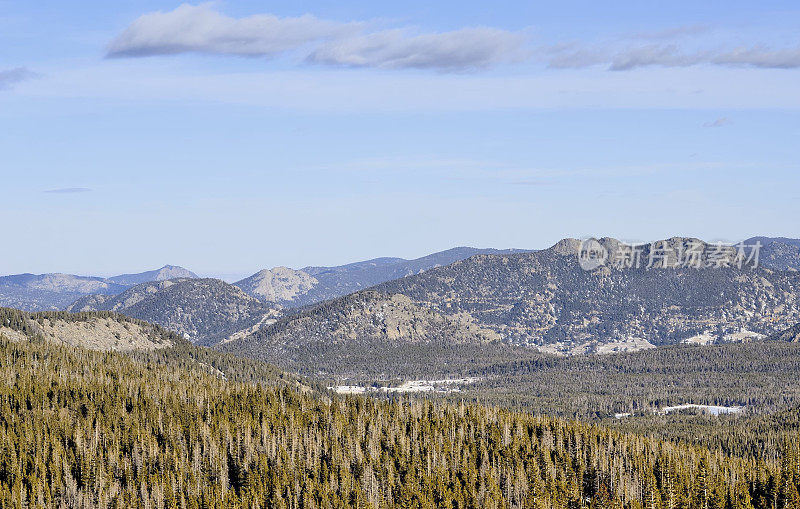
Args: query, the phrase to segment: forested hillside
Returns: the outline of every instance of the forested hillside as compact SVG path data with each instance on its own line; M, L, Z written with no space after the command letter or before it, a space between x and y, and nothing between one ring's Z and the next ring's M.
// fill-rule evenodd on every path
M156 366L202 372L227 380L267 385L288 386L325 391L324 387L261 361L235 356L210 349L193 345L185 339L170 331L144 321L107 311L70 313L66 312L30 312L0 307L0 339L16 343L43 342L92 350L120 352L141 363Z
M697 339L714 342L737 341L743 332L770 335L800 321L800 273L748 267L693 267L664 268L666 260L656 259L652 268L647 268L649 254L646 246L642 254L643 264L639 268L608 265L586 271L579 266L575 246L560 245L546 251L504 256L480 256L377 286L374 290L390 294L403 293L416 302L447 314L468 313L479 324L494 330L509 342L545 346L556 351L582 354L597 344L642 340L655 345L669 344ZM679 250L697 239L670 239L664 244L673 259ZM619 243L613 239L601 239L612 254Z
M357 398L329 400L293 389L230 382L206 373L139 362L119 354L94 352L36 342L12 343L0 339L0 507L37 505L73 507L577 507L787 508L800 505L799 440L786 441L779 461L760 461L723 455L703 448L676 445L583 424L472 405L446 405L409 401L382 402Z
M360 376L366 374L409 375L461 371L475 365L508 358L510 352L517 352L521 355L536 353L500 343L495 333L458 316L447 316L419 305L403 295L389 295L366 291L320 304L291 314L289 318L264 326L250 335L218 346L220 350L281 365L286 369L309 375Z
M754 237L744 242L748 244L752 244L759 242L763 246L761 254L761 262L763 266L777 270L800 270L800 239L792 239L781 237L776 238L764 237Z
M540 356L536 358L517 359L469 371L464 374L481 380L466 387L458 398L468 397L506 406L524 407L537 413L585 418L604 418L618 413L645 414L666 406L688 403L744 407L748 413L773 413L800 405L800 344L781 341L761 341L757 342L702 346L690 345L677 345L642 351L599 356L574 356L570 357Z
M60 312L29 312L8 308L0 308L0 334L13 341L26 341L32 339L38 339L54 343L107 351L131 351L161 349L182 346L186 340L158 326L111 312L84 312L78 313Z
M240 289L221 280L209 279L179 279L139 284L116 296L93 295L82 298L70 305L66 310L75 312L82 311L105 310L116 312L160 325L179 334L195 343L207 345L221 341L233 334L256 326L276 315L277 309L246 294Z

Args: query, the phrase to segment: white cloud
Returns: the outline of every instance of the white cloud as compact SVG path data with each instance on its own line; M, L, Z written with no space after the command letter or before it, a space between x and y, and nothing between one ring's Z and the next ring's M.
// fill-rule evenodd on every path
M0 71L0 89L6 89L19 82L24 81L36 77L36 74L24 67L14 68Z
M123 31L109 46L108 56L150 56L191 52L248 56L269 56L327 38L344 35L357 29L358 24L327 21L308 15L291 18L280 18L274 15L262 14L237 19L226 16L212 9L209 4L194 5L184 4L169 12L155 12L142 15Z
M520 58L520 49L525 41L522 35L494 28L466 28L450 32L413 34L403 28L366 33L362 23L343 23L325 20L309 15L292 18L281 18L267 13L236 19L217 12L208 4L195 5L183 4L173 11L148 13L135 20L109 46L107 55L111 57L139 57L193 52L245 56L269 56L310 45L307 62L340 66L390 68L417 68L450 71L482 68Z
M800 69L800 47L775 49L760 45L736 47L721 45L708 49L694 41L695 47L688 49L686 40L705 33L709 29L701 26L674 27L636 34L599 43L555 44L534 49L528 46L528 37L522 33L487 27L464 28L442 33L420 33L404 28L370 31L367 23L324 20L311 15L284 18L269 14L259 14L238 18L227 16L206 3L198 5L183 4L173 10L147 13L132 22L109 46L107 55L111 57L140 57L194 52L198 53L258 57L267 57L289 51L297 51L306 62L331 66L394 69L412 68L445 71L477 70L504 63L533 60L555 69L578 69L596 66L616 71L623 71L651 67L715 66L778 69Z
M577 69L600 65L614 71L623 71L655 66L664 67L687 67L699 65L773 69L800 69L800 47L776 50L760 46L744 48L685 51L675 44L649 44L621 49L604 48L576 45L562 45L550 47L541 52L550 67L562 69Z
M307 61L332 65L357 67L434 69L441 70L465 70L489 67L493 65L521 59L525 38L519 34L492 28L465 28L455 31L432 34L409 35L407 31L397 29L329 41L310 54Z

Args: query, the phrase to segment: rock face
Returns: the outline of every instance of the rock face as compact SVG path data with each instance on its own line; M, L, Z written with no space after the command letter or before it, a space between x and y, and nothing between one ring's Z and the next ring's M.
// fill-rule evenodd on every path
M567 239L546 250L519 254L481 255L375 286L371 290L321 304L306 313L287 317L254 335L261 344L291 342L291 338L314 338L318 341L342 342L352 336L381 337L390 340L424 341L434 339L434 333L421 329L399 327L400 334L392 334L384 314L364 302L403 302L422 316L437 316L450 323L468 323L483 335L516 345L533 346L560 353L600 352L677 343L700 337L710 342L745 341L775 333L800 321L800 273L719 262L724 258L738 256L735 248L704 243L696 239L677 237L639 248L632 248L612 238L597 241L609 254L605 262L586 271L579 262L581 243ZM638 265L628 263L634 249L641 259ZM354 324L373 324L371 329L355 328ZM700 252L697 262L687 254ZM372 310L353 315L353 309ZM254 349L252 339L247 348Z
M123 352L137 350L149 350L172 347L182 340L153 325L119 315L107 313L83 313L79 314L59 313L32 313L0 307L0 335L10 341L25 341L35 338L40 338L50 342L97 350Z
M308 293L319 281L305 272L283 267L277 267L270 270L265 269L235 284L246 293L260 300L267 302L283 302L295 300L299 297Z
M207 345L216 343L239 331L252 327L269 316L278 315L278 310L246 294L237 287L216 279L179 279L146 283L135 286L116 296L90 296L80 299L67 308L71 312L102 310L112 311L157 324L179 334L195 343Z
M271 333L282 335L285 340L295 345L304 341L325 336L326 341L341 342L365 338L381 340L418 342L445 339L454 343L471 342L480 343L500 339L493 331L476 326L469 318L456 315L446 316L432 310L423 308L406 296L398 294L389 296L368 290L336 300L330 305L322 305L269 327Z
M121 293L131 286L143 282L169 279L177 277L197 278L193 273L181 267L167 265L157 270L134 274L128 274L106 278L56 273L35 275L36 274L23 274L0 277L0 306L4 306L32 311L43 310L60 310L81 297L88 295L112 296Z
M394 279L419 273L437 266L443 266L479 254L506 254L522 251L513 249L505 250L459 247L411 260L396 258L380 258L334 267L307 267L297 270L281 267L262 271L234 284L250 295L267 302L275 302L287 307L297 307L311 304L338 297Z

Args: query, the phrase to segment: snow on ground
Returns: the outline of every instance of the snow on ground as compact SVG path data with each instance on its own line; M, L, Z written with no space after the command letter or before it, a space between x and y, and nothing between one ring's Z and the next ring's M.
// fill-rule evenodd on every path
M594 353L600 355L624 352L633 352L643 350L656 348L657 347L644 339L640 338L627 338L627 339L601 344L594 346Z
M766 338L766 335L743 329L741 331L725 335L723 339L726 342L742 342L757 341Z
M669 414L667 413L688 409L696 409L714 415L740 413L743 409L743 407L731 407L707 405L686 404L668 407L663 407L660 411L660 413Z
M701 412L713 415L734 414L742 413L744 407L738 406L732 407L694 404L683 404L674 406L664 407L660 409L652 409L652 412L664 415L674 412L690 409L695 409ZM620 419L629 417L633 414L629 412L614 413L614 419Z
M712 333L708 331L685 339L680 343L686 344L705 345L712 344L716 341L716 337L712 335Z
M633 352L641 350L656 348L656 346L642 338L629 337L606 342L601 342L594 340L576 345L569 343L558 342L546 345L540 345L535 348L542 352L561 356L584 355L588 355L592 354L601 355L625 352Z
M469 378L433 380L419 380L407 381L396 387L381 387L350 385L333 386L328 388L340 394L362 394L375 392L392 393L410 393L433 392L447 393L460 391L460 386L470 384L482 379L478 377L467 377Z
M327 388L333 390L339 394L363 394L367 392L367 388L360 386L344 385L339 386L331 387Z

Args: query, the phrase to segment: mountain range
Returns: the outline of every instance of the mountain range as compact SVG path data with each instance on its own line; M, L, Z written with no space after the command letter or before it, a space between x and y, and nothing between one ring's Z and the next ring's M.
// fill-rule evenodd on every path
M117 275L107 279L111 282L125 286L131 286L153 281L161 281L180 278L199 278L196 274L180 266L166 265L159 269L138 273Z
M566 238L547 250L507 254L481 254L443 266L376 285L372 288L311 306L221 346L224 350L284 365L292 365L311 372L328 370L330 358L340 355L346 344L357 350L391 349L398 362L411 350L397 350L387 345L449 342L450 346L507 344L561 354L602 353L649 348L664 344L738 342L764 338L800 322L800 275L795 268L780 270L763 266L707 267L717 246L688 238L671 238L656 244L667 253L650 267L619 268L609 264L585 271L577 259L581 241ZM700 246L703 253L701 268L672 268L673 261L690 245ZM623 243L606 237L598 242L609 252L619 251ZM641 255L644 260L650 259L650 248L645 247ZM729 247L722 250L734 257L737 249Z
M719 342L748 340L772 334L797 322L797 269L800 265L800 241L783 238L753 237L744 244L762 244L758 268L652 270L645 267L621 271L610 264L591 271L582 270L575 258L581 242L567 238L548 249L538 251L456 248L412 260L386 257L333 267L275 268L261 271L232 285L216 279L201 279L186 269L168 265L158 270L103 278L56 274L7 276L0 278L0 304L25 309L66 309L70 311L113 311L161 325L194 342L208 345L225 343L224 349L243 352L274 362L304 355L300 351L377 342L454 345L473 348L494 342L558 353L599 353L646 348L677 342ZM662 242L677 255L692 242L708 252L715 246L688 238L673 238ZM612 239L599 240L608 252L615 253L624 244ZM655 268L674 261L668 257L655 263ZM642 254L646 261L650 254L647 248Z
M139 284L117 295L91 295L82 297L67 307L69 312L112 311L160 325L197 344L215 344L238 332L247 331L277 316L277 308L247 295L239 288L217 279L183 278Z
M458 247L411 260L400 258L384 257L338 266L327 267L321 266L311 266L296 270L284 267L263 270L234 284L252 296L266 302L272 302L287 307L299 307L346 295L387 281L419 273L432 268L442 266L480 254L509 254L525 251L517 249L486 249L467 247Z
M160 281L178 277L191 278L197 277L194 273L178 266L166 265L160 269L136 274L125 274L107 278L91 276L83 276L59 273L37 274L23 274L0 276L0 306L8 307L31 311L63 309L77 299L86 295L115 295L121 293L131 286L148 281Z
M198 344L213 344L245 336L305 303L313 304L330 296L337 296L411 273L419 273L427 269L456 261L475 254L488 253L511 253L519 251L466 248L453 249L414 260L398 258L382 258L333 267L308 267L298 270L281 267L261 271L233 285L214 279L191 279L185 278L147 282L128 288L119 294L100 293L83 296L65 308L69 311L113 311L161 325ZM131 283L135 281L154 277L153 272L109 278L117 282Z

